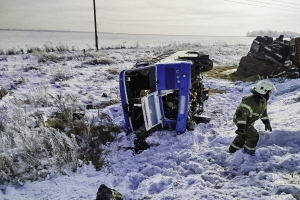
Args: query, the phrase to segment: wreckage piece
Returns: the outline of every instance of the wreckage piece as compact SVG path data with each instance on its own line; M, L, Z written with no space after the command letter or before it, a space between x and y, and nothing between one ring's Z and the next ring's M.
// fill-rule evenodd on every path
M248 56L243 56L240 61L239 64L239 65L235 73L240 76L246 78L257 75L264 77L264 78L271 77L274 75L276 75L285 71L285 68L281 65L272 64L267 61L262 60L258 59Z
M259 36L254 39L252 44L250 50L247 55L241 58L236 74L243 77L247 78L252 76L259 75L265 78L268 77L278 77L282 76L291 77L297 77L300 71L300 37L293 37L290 41L282 39L285 37L282 35L274 40L273 38L266 36Z
M125 121L126 128L128 133L137 131L144 127L146 131L158 126L163 129L174 130L178 133L182 133L186 131L187 120L192 119L194 114L197 114L197 123L202 116L207 123L210 119L200 115L203 111L203 103L208 97L208 91L203 88L201 71L212 69L212 62L207 55L200 58L200 54L194 53L192 58L199 58L192 61L187 57L178 59L178 53L174 58L174 54L164 58L155 63L148 66L146 62L138 62L133 69L120 71L120 90L121 100ZM181 51L180 55L189 55ZM190 111L192 107L194 112Z
M254 39L250 49L249 56L259 59L264 60L272 64L281 65L283 65L286 59L288 58L291 48L288 43L288 41L280 39L277 38L277 39L273 41L273 38L266 36L263 37L259 36Z
M291 48L290 59L291 60L293 65L299 69L300 69L300 36L298 37L291 38L290 43Z
M199 74L201 72L206 72L212 70L213 66L213 62L209 59L209 55L207 55L197 51L179 51L165 58L158 62L163 62L182 61L191 61L193 66L192 70L192 76L193 78L195 74Z
M177 52L166 57L165 57L159 61L156 62L159 63L171 63L175 61L192 61L191 74L190 99L190 103L191 105L190 109L192 113L193 116L197 115L198 116L202 114L204 110L203 109L203 102L208 99L208 89L204 88L203 81L202 83L203 77L202 72L206 72L212 70L213 66L213 62L209 59L209 55L204 54L197 51L177 51ZM199 117L196 123L200 123L199 120L203 118ZM206 123L207 119L203 119L202 123Z

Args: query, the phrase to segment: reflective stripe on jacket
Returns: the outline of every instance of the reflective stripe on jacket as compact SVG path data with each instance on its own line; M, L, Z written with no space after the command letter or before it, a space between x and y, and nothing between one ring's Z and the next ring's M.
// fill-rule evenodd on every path
M234 122L238 125L245 126L249 124L253 124L256 120L261 119L264 124L270 124L267 112L267 102L265 98L261 96L255 95L252 95L254 94L243 97L241 102L239 106L238 106L235 114L233 118Z

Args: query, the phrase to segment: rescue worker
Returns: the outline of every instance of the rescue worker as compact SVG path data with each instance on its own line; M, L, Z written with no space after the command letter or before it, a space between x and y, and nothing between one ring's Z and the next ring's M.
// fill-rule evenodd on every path
M237 129L235 132L237 135L231 144L229 148L229 152L233 153L240 149L244 146L244 152L254 156L255 154L256 147L259 139L259 135L257 131L254 127L254 122L261 119L265 126L265 130L272 131L270 123L267 112L267 102L272 91L276 89L274 85L271 81L267 80L262 80L257 83L255 87L251 88L250 90L252 94L243 97L241 102L237 109L233 118L233 122L237 125Z

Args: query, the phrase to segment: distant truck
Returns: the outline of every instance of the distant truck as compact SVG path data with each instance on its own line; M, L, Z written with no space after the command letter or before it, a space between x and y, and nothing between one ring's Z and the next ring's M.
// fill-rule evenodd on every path
M284 40L284 36L280 35L279 37L274 40L272 37L266 36L259 36L254 39L249 52L248 55L241 58L236 74L247 78L248 77L256 75L260 75L264 77L277 77L283 75L287 75L292 76L296 78L300 77L299 70L300 72L300 37L295 37L288 40Z
M158 126L163 129L170 130L174 130L178 133L186 132L188 120L193 120L198 123L201 122L208 122L210 119L201 115L203 111L203 103L208 97L208 90L203 87L202 80L202 72L211 70L213 67L213 63L208 56L195 51L181 51L174 54L158 58L153 59L149 61L141 61L136 63L134 68L121 71L119 76L120 93L126 128L128 133L134 132L142 128L146 131Z

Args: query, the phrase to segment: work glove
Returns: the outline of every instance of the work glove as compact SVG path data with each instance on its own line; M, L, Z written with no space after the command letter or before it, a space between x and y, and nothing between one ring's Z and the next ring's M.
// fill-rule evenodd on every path
M272 132L272 128L270 124L265 124L265 130L268 131Z

